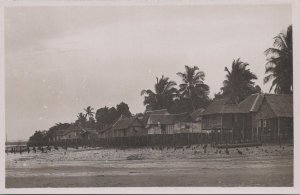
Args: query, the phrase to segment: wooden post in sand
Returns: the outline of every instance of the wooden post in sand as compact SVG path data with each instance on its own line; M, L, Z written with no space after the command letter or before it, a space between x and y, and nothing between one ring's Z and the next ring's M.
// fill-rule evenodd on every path
M223 130L223 114L221 114L221 133L220 131L221 135L220 141L222 145Z
M277 118L278 124L278 128L277 126L278 134L278 139L280 142L280 118L279 117Z
M242 133L242 139L244 142L245 134L245 116L243 113L243 120Z
M256 123L257 128L256 141L258 141L258 136L259 127L258 123L259 125L259 120L257 120Z

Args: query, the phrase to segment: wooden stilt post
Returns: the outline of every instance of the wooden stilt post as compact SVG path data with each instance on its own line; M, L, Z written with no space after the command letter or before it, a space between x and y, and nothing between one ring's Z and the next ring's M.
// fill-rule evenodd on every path
M221 114L221 140L220 141L222 145L223 130L223 114Z
M277 126L278 134L278 140L280 140L280 119L279 116L277 120L278 122L278 128Z
M242 138L243 142L245 138L245 123L244 125L245 121L245 116L243 113L243 121L242 134Z
M258 141L258 136L259 127L258 123L259 125L259 120L256 120L257 131L256 136L256 141Z

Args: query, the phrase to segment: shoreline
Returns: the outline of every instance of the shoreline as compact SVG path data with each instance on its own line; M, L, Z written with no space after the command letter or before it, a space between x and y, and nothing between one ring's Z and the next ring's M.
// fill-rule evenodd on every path
M241 149L244 155L240 155L232 149L230 155L223 154L215 154L215 148L208 148L206 154L202 153L198 150L194 151L190 149L177 151L169 150L160 151L148 149L131 149L125 150L107 149L97 150L67 151L66 155L61 151L54 151L47 154L41 153L37 154L6 156L6 188L35 187L167 187L175 186L214 187L218 186L222 187L259 186L293 186L293 146L286 145L284 149L279 150L280 147L276 145L267 145L258 148L254 147L247 149ZM137 158L132 160L127 159L132 156ZM268 149L268 153L264 152Z

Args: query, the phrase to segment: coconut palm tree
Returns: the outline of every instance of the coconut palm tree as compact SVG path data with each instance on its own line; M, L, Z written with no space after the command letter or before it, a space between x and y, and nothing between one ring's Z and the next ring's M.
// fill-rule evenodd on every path
M79 113L77 116L76 124L83 125L83 127L86 123L87 122L86 115L82 113Z
M254 84L253 80L257 80L257 76L248 69L249 64L245 62L240 61L240 58L236 59L238 60L233 60L232 64L231 71L226 67L225 66L225 71L227 72L226 76L226 80L223 81L223 86L221 89L223 98L224 97L230 97L238 103L239 102L251 94L256 92L257 88Z
M203 104L209 100L208 96L209 92L209 86L205 84L204 85L205 74L204 72L199 70L198 66L190 67L186 65L185 68L185 72L178 72L177 75L181 77L182 81L182 82L179 86L179 91L182 98L186 98L190 99L193 111L198 107L206 106Z
M172 103L174 97L176 97L177 93L177 89L175 88L176 84L174 81L169 80L169 78L162 75L163 76L159 79L160 78L156 77L156 82L154 86L155 91L150 90L150 89L141 91L141 96L144 96L144 105L146 105L146 110L155 110L159 109L168 108Z
M85 117L93 118L95 112L93 110L95 109L90 106L88 106L85 110L84 108L85 114L86 112Z
M274 92L279 94L283 93L284 94L291 94L293 91L293 55L292 32L292 24L287 29L287 31L279 34L274 38L273 48L270 48L265 51L265 55L267 56L266 71L264 72L268 75L264 77L264 83L267 83L272 80L272 84L270 88L270 92L274 87Z

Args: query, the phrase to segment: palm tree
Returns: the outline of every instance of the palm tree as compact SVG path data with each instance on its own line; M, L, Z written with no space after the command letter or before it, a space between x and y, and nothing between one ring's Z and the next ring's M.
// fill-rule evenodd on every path
M83 125L83 127L86 123L87 122L86 115L82 113L79 113L77 116L76 124Z
M86 112L85 117L89 116L87 117L92 118L93 118L95 112L93 110L95 109L90 106L89 106L85 109L83 110Z
M238 60L233 60L232 64L232 68L230 72L226 66L225 68L226 73L227 71L226 80L223 81L223 87L221 88L222 94L222 96L229 97L233 98L237 103L239 102L251 94L256 92L257 88L254 84L253 80L257 79L257 76L248 69L246 68L250 65L248 63L240 61L240 58L236 59Z
M144 100L144 105L146 105L146 110L154 110L158 109L169 108L173 100L173 99L177 94L177 89L175 88L176 84L174 81L169 80L169 78L162 75L163 76L159 79L160 78L156 77L156 82L154 86L155 91L149 90L151 89L141 91L141 96L145 95Z
M289 94L293 93L293 55L292 32L292 24L287 29L286 33L284 32L277 35L274 39L273 48L270 48L265 51L265 55L267 56L266 70L265 73L268 74L264 79L264 83L268 83L269 81L273 80L270 88L270 92L275 86L274 92L278 94Z
M190 99L193 111L196 109L197 104L201 103L200 104L199 106L204 106L205 102L210 98L208 98L209 90L209 86L205 84L204 85L205 74L204 72L199 70L198 66L190 67L186 65L185 68L185 72L178 72L177 75L181 77L183 83L179 85L180 89L179 90L181 97Z

